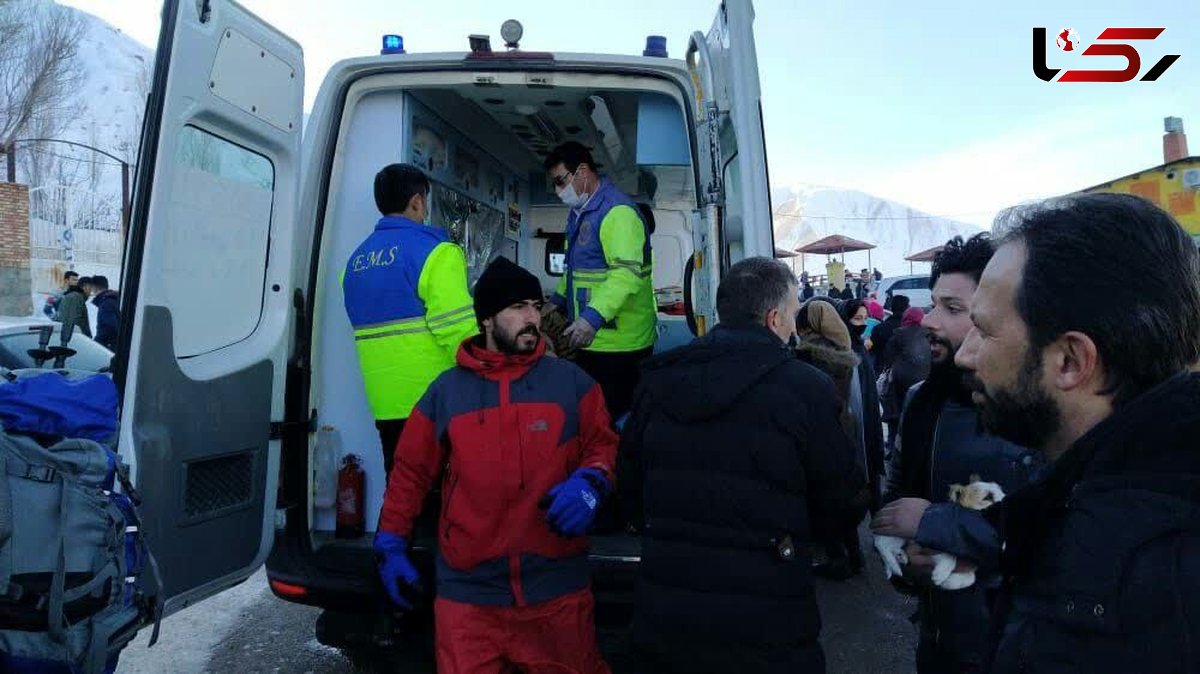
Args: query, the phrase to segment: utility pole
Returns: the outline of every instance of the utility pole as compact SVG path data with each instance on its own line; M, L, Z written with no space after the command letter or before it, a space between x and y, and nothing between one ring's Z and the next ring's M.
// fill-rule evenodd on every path
M121 164L122 196L121 235L122 247L126 240L131 217L130 170L130 165L122 159Z

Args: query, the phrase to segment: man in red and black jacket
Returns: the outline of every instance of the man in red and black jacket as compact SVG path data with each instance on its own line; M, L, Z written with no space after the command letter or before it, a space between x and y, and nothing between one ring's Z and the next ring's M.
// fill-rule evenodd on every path
M440 474L443 488L436 560L435 638L438 671L444 674L507 671L506 667L554 666L556 671L596 674L609 672L596 644L586 536L599 504L612 490L617 443L599 386L588 375L568 361L545 356L545 344L539 332L542 290L536 276L500 257L483 272L475 290L474 307L482 334L461 344L456 366L436 379L412 412L397 446L375 543L382 581L395 604L408 608L420 577L408 556L408 538L427 492Z

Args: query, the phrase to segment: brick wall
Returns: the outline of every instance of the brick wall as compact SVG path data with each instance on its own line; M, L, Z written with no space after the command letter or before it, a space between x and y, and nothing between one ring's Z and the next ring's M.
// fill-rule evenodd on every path
M32 313L30 261L29 195L27 185L0 182L0 315L27 316Z

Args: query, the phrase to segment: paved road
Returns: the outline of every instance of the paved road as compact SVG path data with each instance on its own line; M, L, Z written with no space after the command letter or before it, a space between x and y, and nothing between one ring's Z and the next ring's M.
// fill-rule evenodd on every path
M319 610L276 600L269 591L261 571L244 584L174 615L163 623L160 644L147 650L145 633L122 656L118 674L142 674L219 672L301 674L325 674L373 671L368 667L357 667L336 650L317 644L313 628ZM865 575L844 583L819 581L818 593L823 619L823 639L830 674L896 674L912 672L914 631L907 618L916 608L911 600L896 594L884 580L876 557L869 554L870 564ZM626 631L620 627L601 623L600 641L616 674L629 671ZM386 671L420 674L434 671L427 656L414 655L392 662Z

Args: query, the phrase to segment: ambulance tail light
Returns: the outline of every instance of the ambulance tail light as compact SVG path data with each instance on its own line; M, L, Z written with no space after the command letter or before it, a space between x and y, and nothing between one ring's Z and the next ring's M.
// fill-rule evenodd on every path
M295 599L305 597L308 593L308 589L303 586L288 583L275 579L270 579L269 584L272 590L277 596L287 599Z

